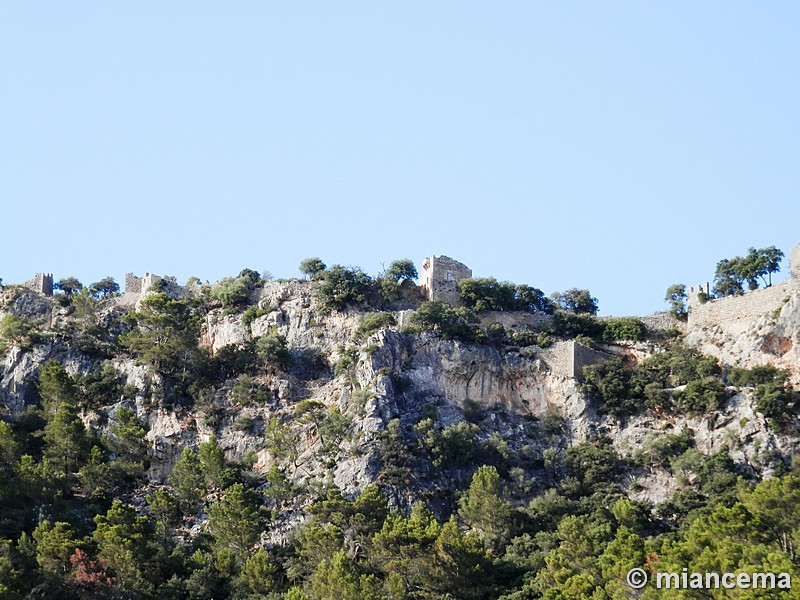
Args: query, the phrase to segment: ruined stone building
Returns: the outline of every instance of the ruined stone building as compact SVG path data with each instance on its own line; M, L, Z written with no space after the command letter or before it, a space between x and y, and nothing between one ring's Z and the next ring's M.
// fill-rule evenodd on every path
M428 300L444 302L453 305L460 305L460 300L458 292L457 282L463 279L472 277L472 271L465 265L447 256L431 256L423 262L420 278L420 284L424 289Z

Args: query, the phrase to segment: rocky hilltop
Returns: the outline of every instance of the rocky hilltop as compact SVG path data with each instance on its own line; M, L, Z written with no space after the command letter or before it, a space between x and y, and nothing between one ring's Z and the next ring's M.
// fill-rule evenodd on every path
M43 461L60 492L20 492L35 511L12 511L3 518L7 539L55 520L67 521L75 532L87 529L79 515L102 514L114 498L134 507L137 515L159 522L151 500L156 490L166 490L181 501L182 518L171 523L169 550L179 541L212 553L203 535L218 539L213 510L238 485L261 494L261 510L271 510L269 526L262 526L247 548L290 548L272 556L270 589L259 597L328 598L312 586L314 574L334 553L297 567L305 549L296 534L320 516L319 504L335 490L344 504L379 489L391 512L407 516L420 500L441 523L455 516L460 529L481 539L492 561L525 544L540 558L549 551L531 536L537 531L553 531L559 522L551 508L540 514L542 499L559 493L577 506L603 489L611 504L622 499L653 514L640 534L671 530L715 497L704 482L712 463L731 476L754 482L790 472L799 438L791 384L800 381L800 297L794 282L700 305L690 294L688 323L666 314L637 319L601 319L551 305L517 286L525 311L459 302L438 303L406 278L396 277L388 294L355 296L331 296L322 270L313 280L265 281L252 278L234 301L225 292L243 277L218 284L178 286L160 278L125 294L91 295L85 290L50 297L24 287L7 287L0 297L2 352L0 359L0 411L13 430L16 450L7 456L9 475L22 472L13 461ZM404 575L395 597L496 597L526 589L532 598L545 591L529 576L547 570L547 562L515 561L516 576L463 596L446 585L436 592ZM469 485L482 465L500 478L493 490L516 513L495 536L466 509ZM195 450L216 453L222 475L204 477L195 506L181 495L180 476ZM120 589L143 596L157 593L169 578L147 584L116 564L98 536L76 544L108 562ZM73 466L58 467L52 447L59 434L50 426L67 404L80 421L80 439L60 440L60 452L74 452ZM373 563L363 564L344 531L344 552L354 571L387 585L391 578ZM67 577L63 593L111 593ZM106 487L91 479L90 465L109 473ZM216 565L219 577L241 577L241 563L229 572ZM205 597L185 583L182 597ZM25 586L13 581L6 586L22 597ZM609 579L591 584L611 591ZM14 542L8 555L24 555Z

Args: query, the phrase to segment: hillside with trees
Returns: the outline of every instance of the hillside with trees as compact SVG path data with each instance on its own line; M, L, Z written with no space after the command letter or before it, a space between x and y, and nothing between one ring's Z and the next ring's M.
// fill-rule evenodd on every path
M0 288L0 598L32 599L509 600L594 600L624 598L726 598L725 590L632 590L626 581L628 570L798 574L800 538L799 395L793 386L797 373L769 364L749 367L723 362L686 342L686 287L672 285L666 294L671 316L599 318L599 300L579 287L547 295L538 287L482 277L458 281L459 305L427 300L412 260L396 260L378 276L313 257L300 263L301 278L277 281L248 268L215 284L159 285L129 299L110 276L85 287L74 275L58 279L55 297L43 297L17 285ZM772 247L719 263L714 293L732 296L768 283L784 254ZM800 327L788 309L774 318L777 327ZM741 598L774 597L779 592L754 590ZM579 359L586 363L577 372L564 371Z

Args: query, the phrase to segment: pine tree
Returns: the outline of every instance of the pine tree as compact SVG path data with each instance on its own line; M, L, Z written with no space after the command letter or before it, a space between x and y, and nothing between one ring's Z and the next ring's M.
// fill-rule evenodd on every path
M203 497L207 490L198 455L193 449L187 447L182 450L180 459L176 463L168 480L169 484L173 487L182 512L186 515L194 515L200 507Z
M459 502L459 514L470 527L477 531L491 549L497 552L508 539L510 531L509 527L511 511L510 503L499 496L499 488L500 478L495 466L482 466L474 474L469 488Z
M217 548L226 549L232 552L234 556L241 560L245 553L251 549L258 540L264 525L264 520L260 512L260 503L256 494L251 490L246 489L242 484L235 484L225 490L224 495L209 507L208 531L214 537Z

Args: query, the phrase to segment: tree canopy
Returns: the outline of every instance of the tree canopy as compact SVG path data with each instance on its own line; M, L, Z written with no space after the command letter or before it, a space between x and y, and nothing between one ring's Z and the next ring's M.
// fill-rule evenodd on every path
M780 271L780 263L784 256L783 252L774 246L758 249L752 247L748 249L748 253L743 257L738 256L730 259L723 259L716 264L713 292L717 296L739 295L745 292L745 283L748 289L753 290L759 288L760 284L769 287L772 283L772 274Z
M112 294L119 292L120 288L111 275L91 284L89 290L94 297L100 297L105 298Z
M598 300L586 289L571 288L562 293L557 291L551 295L552 300L562 309L570 311L579 314L583 313L592 315L596 315L599 309Z

